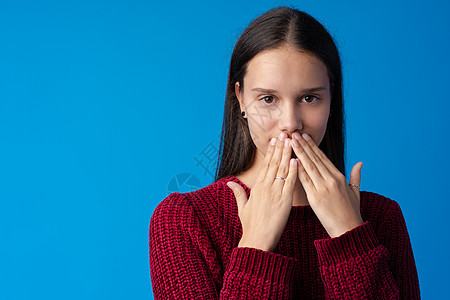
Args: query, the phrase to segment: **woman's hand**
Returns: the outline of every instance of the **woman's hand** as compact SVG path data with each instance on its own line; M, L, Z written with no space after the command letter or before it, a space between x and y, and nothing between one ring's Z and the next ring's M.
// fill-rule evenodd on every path
M251 191L249 199L247 199L245 191L240 185L233 182L228 182L227 185L232 189L237 201L238 211L243 230L242 237L237 247L249 247L271 252L276 248L283 232L289 216L293 202L293 191L295 183L297 179L297 159L291 159L292 148L290 140L285 133L281 133L279 139L273 138L269 146L262 166L259 172L257 180ZM285 178L286 180L274 178L277 176Z
M360 212L360 193L358 187L348 185L345 177L324 154L307 134L303 134L303 138L299 133L294 133L292 141L294 150L300 162L298 165L298 176L307 195L308 202L330 237L337 237L363 223ZM351 173L350 184L359 186L361 178L361 173L362 163L358 163L353 168Z

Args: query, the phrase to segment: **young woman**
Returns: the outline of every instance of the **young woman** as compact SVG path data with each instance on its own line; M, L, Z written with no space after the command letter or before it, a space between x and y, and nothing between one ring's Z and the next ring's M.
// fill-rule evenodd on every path
M267 12L253 21L237 41L231 58L220 153L215 183L193 192L171 194L157 206L150 221L150 267L153 291L156 299L301 299L320 298L343 299L420 299L418 278L408 233L400 207L396 202L375 193L359 191L362 162L352 168L350 183L346 183L344 161L344 127L340 57L332 38L322 25L309 15L294 9L282 7Z

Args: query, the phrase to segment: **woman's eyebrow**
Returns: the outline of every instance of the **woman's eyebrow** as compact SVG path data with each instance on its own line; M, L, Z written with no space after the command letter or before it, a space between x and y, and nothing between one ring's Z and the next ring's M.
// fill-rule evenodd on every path
M275 93L278 91L271 89L258 88L254 88L250 90L263 93Z
M304 89L300 92L302 93L308 93L321 91L326 90L326 88L322 86L317 87ZM255 88L254 88L250 90L253 91L264 93L277 93L278 91L273 89Z

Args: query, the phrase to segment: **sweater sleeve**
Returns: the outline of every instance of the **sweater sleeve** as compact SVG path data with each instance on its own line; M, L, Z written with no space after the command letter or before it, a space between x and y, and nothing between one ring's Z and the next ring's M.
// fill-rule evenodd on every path
M152 287L155 299L289 299L290 295L296 261L295 259L278 254L251 248L239 247L233 248L227 269L223 270L222 264L218 258L218 254L188 199L183 194L173 193L161 202L155 210L150 221L149 236L149 246L150 268Z
M319 259L321 276L324 284L326 299L420 299L418 278L414 259L405 221L399 206L395 201L389 200L391 204L380 227L379 234L384 236L385 245L380 244L371 223L368 221L336 238L316 240L315 244Z

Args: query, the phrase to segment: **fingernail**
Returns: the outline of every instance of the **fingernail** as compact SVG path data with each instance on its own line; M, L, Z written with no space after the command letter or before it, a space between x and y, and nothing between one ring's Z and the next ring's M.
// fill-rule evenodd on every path
M290 161L290 165L296 165L297 161L295 158L292 158Z
M277 141L277 140L275 137L271 139L270 144L271 145L275 145Z
M292 142L294 146L298 147L299 145L299 144L296 138L294 138L293 140L292 138Z
M232 182L227 182L227 186L231 189L232 189L232 184L233 186Z
M293 135L294 138L296 139L300 139L301 137L301 136L298 132L294 132Z
M279 140L281 141L285 140L286 136L284 132L282 132L279 136Z
M311 139L309 135L305 133L301 136L306 140L310 140Z
M284 145L284 147L288 147L290 143L288 138L287 140L286 138Z

